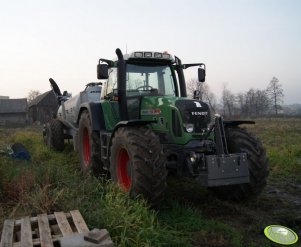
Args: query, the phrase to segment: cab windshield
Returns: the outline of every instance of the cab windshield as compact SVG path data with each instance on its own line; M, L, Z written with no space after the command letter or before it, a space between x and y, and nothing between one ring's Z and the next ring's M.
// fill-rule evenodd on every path
M175 96L176 92L174 78L170 66L166 65L147 65L127 64L126 71L126 86L127 96L137 96L150 95L171 96Z

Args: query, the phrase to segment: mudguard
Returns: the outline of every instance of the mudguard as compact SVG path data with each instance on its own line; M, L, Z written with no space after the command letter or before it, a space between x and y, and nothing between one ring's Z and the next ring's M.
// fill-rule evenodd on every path
M113 131L113 134L118 128L122 127L131 126L143 126L149 124L157 122L155 120L149 121L151 120L143 120L137 119L135 120L121 121L117 123Z
M77 123L79 123L81 113L83 112L81 111L87 110L89 113L90 118L91 122L91 127L93 131L96 131L105 130L105 125L103 117L104 115L101 104L100 102L86 102L86 103L81 104L79 113L77 117Z
M110 135L109 147L112 143L112 140L116 131L121 127L136 126L144 126L148 124L154 123L157 121L143 120L136 119L136 120L121 121L117 123L114 129Z
M237 126L243 124L255 124L255 121L243 120L223 120L224 127L225 126Z
M121 128L119 127L123 127L140 126L144 126L148 124L155 123L156 121L145 120L135 119L137 120L133 120L121 121L117 123L113 131L112 130L111 139L112 139L113 136L117 129ZM111 144L111 140L110 141Z

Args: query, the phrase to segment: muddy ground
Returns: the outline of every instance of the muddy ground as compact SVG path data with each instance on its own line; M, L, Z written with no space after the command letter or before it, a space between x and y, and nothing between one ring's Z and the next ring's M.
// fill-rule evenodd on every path
M222 222L241 233L243 236L243 246L281 246L273 243L265 237L263 231L266 226L278 224L294 229L300 238L301 236L301 182L295 181L291 179L282 177L278 178L270 177L266 186L261 195L257 198L247 202L236 203L219 200L213 193L203 188L196 189L197 185L187 185L186 181L184 186L171 189L176 191L176 196L179 201L191 204L195 207L200 209L200 212L204 217ZM194 246L211 247L228 246L227 236L213 233L204 235L202 231L194 233ZM301 246L301 241L292 246Z

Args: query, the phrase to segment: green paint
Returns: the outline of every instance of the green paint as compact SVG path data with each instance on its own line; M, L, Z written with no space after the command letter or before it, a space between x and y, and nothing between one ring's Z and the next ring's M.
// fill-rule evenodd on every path
M184 130L184 126L183 124L181 115L178 109L175 105L176 100L183 98L172 96L146 96L142 98L141 107L141 119L146 120L156 120L158 123L151 124L151 128L156 132L168 134L171 138L173 144L183 145L187 143L193 139L197 139L197 133L188 133ZM179 119L182 132L182 136L178 137L174 136L172 129L172 110L175 110L177 114Z
M189 133L185 131L180 111L178 109L175 105L175 102L179 99L184 99L179 97L171 96L145 96L141 98L132 98L127 100L128 115L130 120L139 119L144 120L157 121L148 126L153 129L154 132L158 133L162 133L168 135L171 143L180 145L184 145L193 139L201 139L201 133ZM116 125L120 120L118 102L105 100L101 102L104 115L104 120L107 131L112 131ZM180 137L175 136L172 129L172 113L173 109L175 111L178 117L181 128L182 133Z
M103 115L106 128L106 130L111 131L113 130L116 124L120 121L119 112L118 102L116 101L102 101L101 103L103 111Z

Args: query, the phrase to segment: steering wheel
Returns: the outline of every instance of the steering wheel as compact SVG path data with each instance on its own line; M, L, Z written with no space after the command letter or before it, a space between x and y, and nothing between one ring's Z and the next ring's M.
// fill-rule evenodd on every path
M153 87L149 85L142 85L144 86L140 86L136 88L138 91L143 91L141 90L145 91L149 90L150 92L153 88Z

